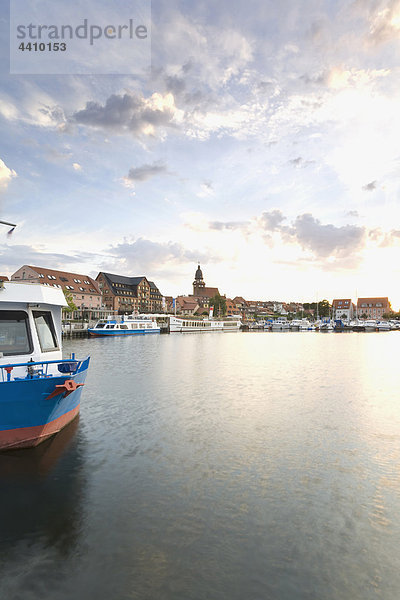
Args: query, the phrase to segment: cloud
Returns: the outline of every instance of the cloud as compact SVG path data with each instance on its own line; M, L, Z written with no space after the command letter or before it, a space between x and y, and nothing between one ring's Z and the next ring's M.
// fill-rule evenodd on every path
M71 123L87 126L96 129L104 129L118 134L127 133L137 137L142 136L156 136L164 127L175 127L174 118L177 112L172 94L166 94L154 93L151 97L146 98L140 94L132 92L127 92L123 95L112 94L103 105L94 101L87 102L85 108L74 113L70 119Z
M398 38L400 29L400 4L399 0L379 0L373 3L373 8L370 10L369 19L370 24L368 37L371 42L376 45L384 43L394 39Z
M362 189L364 191L371 191L375 190L377 185L377 181L375 180L363 186Z
M20 121L26 124L52 129L60 129L65 125L66 119L63 108L54 100L52 96L41 89L35 84L24 81L20 95L16 94L14 97L10 97L5 94L0 95L0 115L8 121Z
M78 163L73 163L72 166L75 171L82 171L82 166Z
M173 264L177 266L183 263L200 261L203 262L209 262L213 260L212 253L188 249L178 242L157 242L143 238L139 238L131 242L127 241L111 247L107 252L114 257L113 268L119 267L123 272L139 274L154 272L160 273L165 266Z
M153 177L167 172L167 166L159 162L156 162L152 164L144 164L139 167L134 167L130 169L128 175L124 179L125 181L132 182L143 182Z
M324 225L310 213L306 213L297 217L294 222L290 233L293 239L297 241L303 249L311 250L314 255L318 258L336 257L343 258L361 250L364 245L366 232L364 227L348 225L337 227L331 224Z
M391 230L387 232L378 227L369 231L368 234L369 239L377 246L384 248L393 247L398 245L400 241L400 230Z
M208 225L211 230L221 231L224 230L242 230L242 231L246 230L250 223L245 221L243 222L228 222L214 221L209 223Z
M249 35L230 26L225 19L222 27L216 23L215 14L213 19L205 22L188 14L184 15L170 6L160 23L153 23L152 51L153 65L170 65L175 67L175 72L171 74L172 79L176 74L176 65L182 65L182 57L184 57L182 72L190 81L207 82L207 87L212 90L219 89L221 84L225 85L240 74L241 70L252 61L254 56L253 43ZM181 82L169 80L169 84L177 89L176 85L182 86Z
M296 167L297 168L304 168L314 163L316 161L312 161L306 160L299 156L299 157L290 160L289 163Z
M261 233L264 242L271 247L280 239L284 244L297 244L304 250L311 251L314 260L341 259L351 256L353 261L355 254L359 253L364 247L367 233L364 227L346 225L338 227L332 224L323 224L310 213L300 215L289 225L283 224L288 218L278 209L270 211L264 211L260 217L256 217L246 222L225 222L215 221L208 224L209 229L218 231L225 230L241 230L244 235ZM273 234L277 234L279 238L273 238Z
M269 232L276 231L281 229L282 223L286 218L280 210L276 209L269 212L264 211L258 219L258 223L260 227L264 230Z
M82 263L82 255L70 255L59 253L49 252L43 251L32 246L26 245L10 245L2 244L0 247L0 264L2 271L6 271L12 274L24 264L41 266L51 268L65 270L67 265ZM93 260L94 254L90 256Z
M201 184L200 189L201 187L200 191L196 195L201 198L209 197L214 195L214 191L212 183L209 181L203 181Z
M17 173L12 169L8 168L4 161L0 159L0 191L6 189L13 178L17 177Z

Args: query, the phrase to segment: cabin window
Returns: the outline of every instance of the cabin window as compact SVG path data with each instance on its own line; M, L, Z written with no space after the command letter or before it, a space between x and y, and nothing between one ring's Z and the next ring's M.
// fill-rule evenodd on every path
M8 356L32 353L33 349L29 326L28 315L25 311L0 311L0 351L4 356Z
M33 311L33 316L42 352L48 352L53 351L58 349L58 343L56 335L52 316L49 311Z

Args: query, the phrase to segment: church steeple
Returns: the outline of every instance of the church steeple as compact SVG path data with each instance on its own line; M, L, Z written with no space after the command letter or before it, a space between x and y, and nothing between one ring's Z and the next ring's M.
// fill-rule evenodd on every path
M202 271L200 267L200 264L198 264L198 267L195 274L195 279L193 283L193 295L196 296L196 292L201 288L205 288L205 281L204 283Z

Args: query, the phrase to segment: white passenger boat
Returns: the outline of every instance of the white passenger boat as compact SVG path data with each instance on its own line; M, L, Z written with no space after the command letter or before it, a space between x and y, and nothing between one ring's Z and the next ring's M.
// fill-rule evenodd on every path
M379 331L390 331L391 329L391 324L387 321L378 321L376 324L376 329Z
M99 336L103 336L140 335L156 333L160 333L160 328L154 315L136 315L132 314L130 315L125 315L117 318L113 316L105 320L103 319L97 322L93 328L89 328L88 331L89 335L98 337Z
M179 332L185 333L186 332L197 332L199 333L212 331L216 332L221 331L239 331L241 324L240 318L230 317L232 318L218 319L210 318L198 319L186 317L178 317L170 315L169 318L169 329L170 333Z

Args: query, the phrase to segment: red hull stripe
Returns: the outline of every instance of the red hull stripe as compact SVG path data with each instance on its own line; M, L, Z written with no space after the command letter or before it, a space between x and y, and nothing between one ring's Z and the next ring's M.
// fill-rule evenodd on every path
M48 423L39 426L19 428L10 430L0 431L0 450L11 448L24 448L36 446L51 436L58 432L74 419L79 414L80 404L78 406L56 419Z

